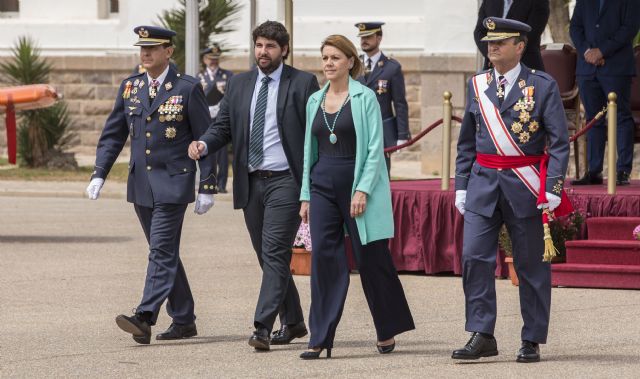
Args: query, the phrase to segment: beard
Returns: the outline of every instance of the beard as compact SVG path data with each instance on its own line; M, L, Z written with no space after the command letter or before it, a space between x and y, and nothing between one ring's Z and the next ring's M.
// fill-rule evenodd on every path
M282 62L282 57L279 57L275 59L271 59L270 57L266 56L262 56L257 59L256 60L256 64L265 75L268 75L275 71L280 65ZM264 65L261 65L260 62L260 58L266 58L270 60Z
M367 52L367 53L373 51L377 48L377 46L373 44L368 44L364 45L361 45L361 47L362 51Z

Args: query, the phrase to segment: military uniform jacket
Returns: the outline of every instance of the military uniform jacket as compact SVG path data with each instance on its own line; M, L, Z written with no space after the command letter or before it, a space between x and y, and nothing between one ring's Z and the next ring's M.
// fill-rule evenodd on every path
M107 120L97 146L96 163L92 178L106 178L116 159L129 137L131 141L131 153L127 191L127 201L143 206L153 207L154 203L183 204L195 201L194 185L195 187L196 163L188 157L187 153L190 142L198 139L206 130L211 121L201 84L195 78L177 73L174 69L170 68L166 77L159 89L153 103L149 106L149 86L147 73L134 75L124 80L120 86L114 107ZM200 160L200 176L199 193L216 194L216 179L214 173L215 155L211 155Z
M371 89L377 94L377 99L380 105L383 122L384 146L387 147L396 145L398 139L406 140L410 138L408 119L408 107L405 92L405 84L401 66L396 60L387 58L383 53L376 65L368 76L366 80L364 75L360 76L357 80Z
M537 208L536 203L537 198L512 169L493 169L480 166L476 161L476 153L491 154L495 155L499 154L486 123L483 112L495 111L495 109L481 109L480 102L474 91L474 80L488 82L488 88L484 92L497 109L504 122L504 127L522 152L526 155L542 155L547 147L549 158L546 186L546 192L560 196L568 163L570 149L565 115L556 82L546 73L530 69L523 65L518 78L500 107L497 95L497 82L493 70L478 74L469 80L467 101L457 147L455 190L467 190L465 209L486 217L491 217L495 209L500 193L504 195L517 217L521 218L532 217L541 213ZM528 87L533 87L533 109L523 111L520 106L525 99L523 92L528 92ZM539 169L539 163L534 168Z
M217 69L214 76L213 81L205 67L206 69L198 74L198 78L203 88L206 97L215 87L221 94L225 93L227 83L230 78L234 75L232 71L227 70L220 68ZM214 104L207 104L210 106L218 105L219 101Z

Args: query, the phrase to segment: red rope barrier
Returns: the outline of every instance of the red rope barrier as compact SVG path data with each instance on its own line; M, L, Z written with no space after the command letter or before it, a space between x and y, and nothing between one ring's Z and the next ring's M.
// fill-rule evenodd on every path
M411 139L404 143L400 145L394 146L389 147L384 149L384 153L391 153L401 149L412 145L416 142L434 129L438 126L443 123L443 119L439 119L420 132L420 133ZM452 121L456 121L460 123L463 122L461 118L456 116L452 116Z
M596 124L598 120L600 120L607 111L606 107L605 107L588 123L579 131L572 136L569 140L570 143L575 141L575 140L583 135Z

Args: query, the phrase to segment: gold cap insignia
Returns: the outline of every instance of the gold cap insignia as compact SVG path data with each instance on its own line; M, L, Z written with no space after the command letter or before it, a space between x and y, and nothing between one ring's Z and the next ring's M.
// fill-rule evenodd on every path
M165 131L165 137L168 139L172 139L176 137L177 133L177 131L175 127L167 127Z
M493 20L489 19L486 22L486 26L488 30L495 30L496 26L495 22Z
M138 32L139 36L143 38L147 38L149 37L149 33L146 29L142 28L140 28Z
M360 23L359 25L358 23L358 28L360 31L364 31L366 28L365 24L364 23Z

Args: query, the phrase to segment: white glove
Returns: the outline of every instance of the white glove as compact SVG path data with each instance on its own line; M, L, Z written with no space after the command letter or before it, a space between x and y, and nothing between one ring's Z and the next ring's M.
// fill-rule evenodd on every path
M90 183L86 189L86 193L87 193L89 199L94 200L98 199L99 195L100 195L100 191L104 183L104 179L100 178L95 178L90 181Z
M548 192L545 192L547 200L547 203L543 203L538 205L537 207L538 209L547 208L551 211L555 210L559 205L562 199L558 196Z
M461 215L464 215L465 211L466 193L468 192L465 190L456 190L455 205L456 209L457 208Z
M215 119L219 111L219 105L213 105L215 106L211 106L207 107L209 108L210 115L212 119Z
M214 204L214 195L212 194L198 194L196 200L194 212L197 214L201 215L206 213Z
M401 145L407 142L409 140L399 139L401 140L397 140L397 146Z

